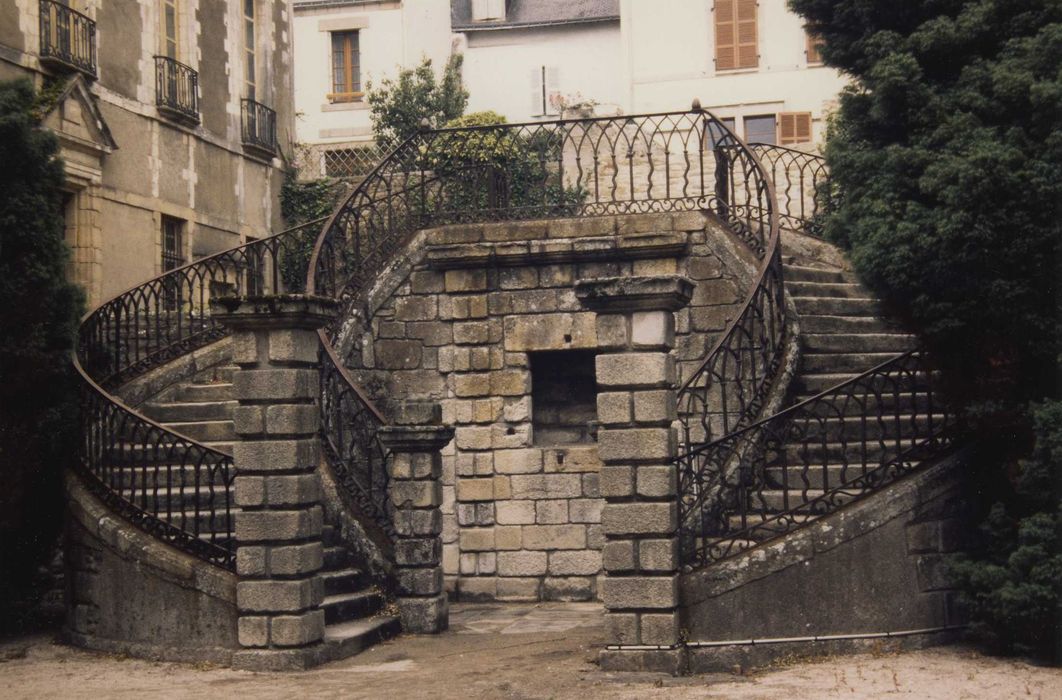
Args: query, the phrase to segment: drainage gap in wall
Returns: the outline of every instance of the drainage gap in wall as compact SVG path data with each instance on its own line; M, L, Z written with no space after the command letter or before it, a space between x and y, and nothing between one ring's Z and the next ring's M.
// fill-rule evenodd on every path
M596 403L595 352L586 350L534 352L529 354L532 378L532 412L534 444L544 446L594 443L596 437L592 428L596 420Z

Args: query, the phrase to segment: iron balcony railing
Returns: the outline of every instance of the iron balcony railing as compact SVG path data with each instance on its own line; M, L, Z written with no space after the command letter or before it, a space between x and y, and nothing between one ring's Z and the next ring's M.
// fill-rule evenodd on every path
M156 103L160 110L199 122L198 79L198 73L190 67L170 57L156 55L155 60Z
M265 151L271 154L276 152L277 141L276 136L276 112L268 107L252 99L244 98L241 102L241 113L242 141L244 145Z
M40 57L42 62L56 64L62 67L71 68L81 71L94 78L97 76L96 48L96 24L92 19L54 0L40 0Z

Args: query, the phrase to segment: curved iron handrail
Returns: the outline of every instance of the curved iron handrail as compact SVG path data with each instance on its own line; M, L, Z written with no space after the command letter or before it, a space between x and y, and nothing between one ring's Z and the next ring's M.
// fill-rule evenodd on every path
M420 228L445 224L565 216L585 216L713 209L729 221L748 246L770 262L770 323L782 333L781 275L777 224L770 181L738 137L712 115L696 106L693 111L642 115L466 127L423 131L408 138L375 167L335 211L316 242L307 283L317 293L341 300L340 320L359 315L356 306L379 272ZM377 486L372 458L377 448L354 445L348 436L359 435L363 443L375 445L375 434L384 420L334 351L344 328L338 324L322 331L322 440L334 466L347 482L355 484L357 500L380 525L390 527L385 483ZM781 337L769 332L772 345L780 345ZM762 363L764 373L778 364Z
M825 159L819 155L783 146L760 143L749 143L749 148L763 166L774 186L781 225L785 228L795 229L816 237L822 237L822 216L828 212L832 204L832 194L829 175Z
M89 486L108 504L138 527L196 556L231 569L235 566L235 552L230 538L232 507L230 488L234 477L231 455L169 429L129 406L113 393L121 385L170 360L224 337L228 332L210 317L210 297L300 290L305 282L305 263L322 218L185 264L121 293L97 307L82 319L73 363L82 383L82 446L79 467Z
M910 350L778 413L731 432L711 443L694 446L678 456L680 558L687 571L734 555L751 546L780 537L810 519L825 515L886 485L915 469L919 463L950 448L955 415L935 395L934 376L923 350Z

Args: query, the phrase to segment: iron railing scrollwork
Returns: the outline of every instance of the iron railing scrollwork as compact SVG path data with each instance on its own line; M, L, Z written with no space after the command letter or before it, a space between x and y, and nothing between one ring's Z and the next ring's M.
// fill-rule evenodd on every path
M195 121L199 121L198 82L198 73L190 67L167 56L155 56L156 106Z
M826 161L822 156L782 146L758 143L751 143L749 149L762 165L775 188L777 206L782 227L797 230L816 237L822 237L822 218L832 206L832 193Z
M231 521L231 505L227 490L232 480L232 457L209 446L183 436L147 418L112 394L118 387L152 369L225 336L227 331L212 319L209 308L210 298L235 295L252 295L304 290L306 264L322 220L318 220L188 263L114 297L87 315L81 323L74 363L82 382L82 445L80 466L88 484L108 503L137 526L194 555L230 568L234 565L232 543L216 529L226 532Z
M40 57L47 61L52 61L78 70L94 78L97 76L96 43L96 23L90 18L55 0L39 0Z
M942 453L951 445L954 417L935 392L935 374L922 350L906 352L850 380L769 417L733 431L708 444L692 446L678 457L679 483L680 560L688 571L734 555L749 547L785 534L812 518L822 516L880 488L915 469L921 462Z
M275 153L277 148L276 117L276 111L252 99L244 98L241 101L241 138L244 145L253 147L269 153Z

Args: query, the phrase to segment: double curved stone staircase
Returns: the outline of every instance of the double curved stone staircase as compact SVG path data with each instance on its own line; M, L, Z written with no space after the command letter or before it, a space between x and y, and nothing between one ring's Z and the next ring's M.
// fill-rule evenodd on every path
M236 571L232 450L232 369L223 358L125 402L118 397L129 382L194 355L226 335L208 312L212 295L277 293L304 287L341 302L341 320L321 333L323 459L347 525L353 520L376 532L386 532L392 514L376 436L384 417L346 369L340 353L345 326L360 314L373 279L398 257L418 229L446 223L697 210L713 210L761 263L747 300L686 385L679 414L686 427L678 459L680 553L686 571L698 571L764 542L778 539L890 483L946 447L947 414L933 402L932 373L911 337L882 320L880 305L836 257L784 256L780 221L814 234L816 193L826 180L821 159L805 154L760 161L770 147L749 148L700 108L687 113L423 132L402 145L356 188L331 217L200 260L131 290L93 311L82 326L77 363L85 387L84 448L78 478L119 518L200 563L227 572ZM379 577L332 512L332 525L325 524L322 575L325 642L347 654L398 631ZM513 174L477 160L475 145L483 138L501 139L526 158L518 187L505 179ZM799 324L802 355L796 367L787 349ZM456 166L438 154L472 154ZM312 245L308 279L300 270ZM80 626L79 639L92 641L92 631Z

